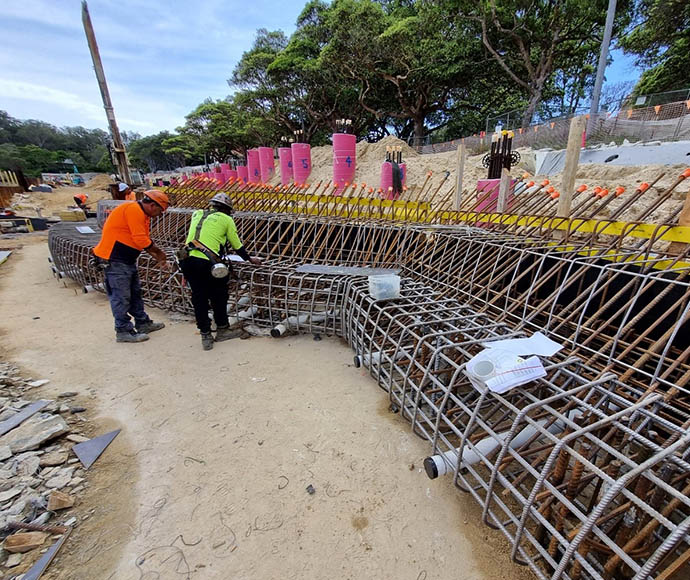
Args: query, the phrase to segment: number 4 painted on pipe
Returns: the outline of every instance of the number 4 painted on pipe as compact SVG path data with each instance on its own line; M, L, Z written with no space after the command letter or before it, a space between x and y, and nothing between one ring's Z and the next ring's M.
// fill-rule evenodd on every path
M351 165L352 161L350 156L348 156L345 161L349 168Z

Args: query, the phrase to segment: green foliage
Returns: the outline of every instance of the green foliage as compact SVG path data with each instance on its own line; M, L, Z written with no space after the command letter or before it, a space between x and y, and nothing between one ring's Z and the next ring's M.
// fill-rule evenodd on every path
M374 140L391 133L410 142L420 143L423 137L448 140L483 130L487 117L523 109L522 125L528 125L535 116L550 117L572 113L587 100L592 89L608 0L331 0L308 0L297 20L295 32L288 37L282 31L258 30L252 47L244 53L227 80L234 94L222 100L205 100L186 116L184 124L173 133L165 131L143 138L139 134L122 132L133 165L155 171L243 156L250 146L277 145L300 129L300 137L314 145L328 143L338 119L350 118L354 134ZM613 38L634 23L620 43L627 52L638 54L640 63L654 68L644 73L636 91L647 92L686 87L690 62L690 3L685 0L618 0ZM18 121L0 110L0 167L18 166L34 173L69 156L83 170L111 170L104 131L76 127L59 129L39 120ZM601 102L614 107L625 87L621 87Z
M95 167L95 171L111 174L116 170L114 166L109 152L106 150L101 157Z
M154 135L143 137L139 137L135 140L131 141L128 148L128 153L131 164L136 167L144 169L151 172L172 170L185 163L185 155L178 151L167 151L166 142L173 137L169 131L163 131Z
M37 177L43 172L62 171L66 169L63 165L64 159L71 159L80 171L102 171L104 166L103 158L108 156L106 145L107 133L99 129L87 129L83 127L67 127L60 129L42 121L34 120L21 121L13 118L4 111L0 111L0 169L23 170L29 177ZM108 162L107 171L111 168Z
M636 95L683 89L690 87L690 76L687 72L690 68L690 4L685 0L637 0L634 27L619 41L626 53L636 55L638 65L650 68L643 73L635 90Z
M261 144L262 119L247 114L243 103L229 97L228 99L215 101L208 99L187 116L185 125L177 129L178 135L168 137L163 142L164 152L188 163L203 161L204 153L210 157L206 160L223 162L234 155L241 155L250 146Z
M459 18L453 2L346 0L336 0L330 4L317 0L309 1L298 18L296 30L288 40L281 32L258 31L254 46L243 55L228 83L238 90L234 100L243 107L250 120L247 125L260 141L290 135L297 129L302 129L306 140L314 144L325 142L340 118L351 118L354 134L379 138L393 130L402 138L419 137L452 123L457 127L474 125L479 117L491 109L505 93L507 82L495 74L499 67L485 54L478 36L478 23ZM493 90L489 97L479 92L490 78Z
M607 0L467 0L459 0L459 11L468 18L476 20L481 26L482 40L486 48L505 73L527 97L528 105L523 118L523 126L529 125L541 102L551 99L560 100L566 114L574 102L580 100L590 84L601 42L601 36L607 13ZM614 23L614 35L629 23L629 11L632 0L619 0ZM565 73L558 79L558 71ZM586 72L579 75L576 71Z
M0 169L10 170L14 171L21 170L25 170L27 166L26 162L23 158L19 149L16 145L9 143L2 143L0 146Z
M19 126L19 121L9 116L6 111L0 110L0 144L5 143L13 143L15 139L17 130Z

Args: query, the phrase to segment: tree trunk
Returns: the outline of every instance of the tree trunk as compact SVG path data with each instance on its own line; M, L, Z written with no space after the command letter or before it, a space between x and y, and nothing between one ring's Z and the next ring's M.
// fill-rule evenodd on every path
M537 88L531 88L528 105L523 116L522 123L521 125L523 129L529 127L532 121L537 108L540 102L543 89L543 83L540 83Z
M425 115L418 115L413 118L414 122L414 136L413 147L422 147L425 135L424 132L424 127Z

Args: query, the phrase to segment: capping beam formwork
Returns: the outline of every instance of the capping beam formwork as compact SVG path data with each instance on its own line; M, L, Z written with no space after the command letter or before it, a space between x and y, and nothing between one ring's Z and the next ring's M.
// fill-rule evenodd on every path
M649 239L567 232L565 239L553 241L543 230L392 223L388 219L366 220L320 216L240 212L234 216L245 247L265 260L261 267L236 262L228 309L238 322L251 323L278 336L290 331L341 336L354 348L356 363L366 367L416 434L429 442L431 464L482 506L484 521L504 534L512 547L513 560L529 566L539 578L668 578L667 570L681 569L690 552L689 453L690 404L687 319L690 308L687 250L669 256L654 251L665 228ZM467 361L492 340L526 336L538 329L565 345L564 350L544 362L547 376L503 394L492 393L471 382L464 371ZM97 289L102 289L102 276L87 261L96 237L77 234L74 226L60 224L50 229L49 240L55 270ZM145 301L160 307L191 314L190 295L179 272L163 273L147 255L139 263ZM300 273L296 267L304 263L401 269L401 298L377 303L369 295L365 276ZM193 210L177 207L152 223L152 236L171 258L184 241Z

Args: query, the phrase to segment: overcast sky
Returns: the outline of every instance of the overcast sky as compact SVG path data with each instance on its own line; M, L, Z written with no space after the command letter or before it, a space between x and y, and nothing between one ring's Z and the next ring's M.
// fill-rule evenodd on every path
M96 34L118 123L121 129L136 131L144 135L166 129L173 130L184 122L184 116L206 98L224 98L230 91L226 81L244 51L251 48L257 28L281 29L289 36L306 0L186 0L89 0L89 9ZM35 118L60 126L108 127L82 26L80 0L0 0L0 109L19 119ZM631 61L618 54L606 75L611 80L635 80L638 73L632 72Z

